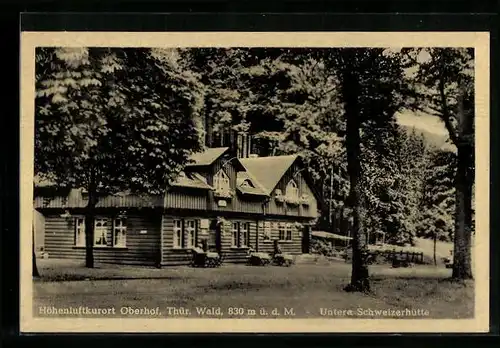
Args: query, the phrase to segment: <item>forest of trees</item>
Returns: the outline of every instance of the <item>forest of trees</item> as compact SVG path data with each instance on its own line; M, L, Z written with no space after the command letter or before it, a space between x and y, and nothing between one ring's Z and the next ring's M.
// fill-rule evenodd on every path
M207 49L59 49L46 48L37 50L36 153L35 171L40 175L50 173L53 180L63 185L77 185L88 188L90 200L87 215L89 254L91 250L93 209L100 195L119 190L157 192L183 167L190 153L204 147L205 132L209 126L212 144L229 132L253 135L252 151L262 156L301 153L324 203L318 227L342 233L350 227L353 240L353 272L350 286L352 290L369 290L368 271L364 258L368 234L373 231L385 231L387 243L413 243L415 236L455 241L455 278L471 278L470 253L470 237L474 230L472 197L474 156L473 119L473 52L467 49L411 49L393 50L378 48L308 49L255 48ZM430 145L423 134L397 124L397 112L413 112L418 110L442 119L455 152ZM87 266L92 267L92 256L87 257Z

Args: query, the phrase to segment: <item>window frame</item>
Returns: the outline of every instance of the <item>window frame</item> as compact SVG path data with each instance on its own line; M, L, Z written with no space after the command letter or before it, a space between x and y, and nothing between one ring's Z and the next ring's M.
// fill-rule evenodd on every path
M250 245L251 221L233 221L231 227L231 248L234 249L243 248L241 249L250 248Z
M127 222L125 217L118 217L96 216L94 220L94 235L93 248L112 248L123 249L127 248L126 244L127 236ZM86 248L85 216L83 216L74 216L74 243L73 248ZM123 239L123 243L115 244L116 236L116 228L122 231ZM104 235L98 233L104 229L105 231L104 237L105 237L106 244L97 244L97 240ZM116 220L120 220L123 221L121 226L116 227ZM104 222L105 226L98 226L98 224Z
M244 248L249 247L250 231L250 222L243 222L240 224L239 243L239 247Z
M184 232L186 241L185 246L186 249L190 249L196 247L197 239L197 220L195 219L186 219L188 220L184 220L183 226L184 228ZM188 225L192 222L192 227Z
M239 222L232 222L231 231L231 246L232 248L236 248L239 247L239 234L240 226Z
M292 241L293 239L293 227L291 223L286 223L285 226L285 237L284 241Z
M183 234L183 220L181 219L174 219L173 222L173 248L176 249L182 249L184 244L183 239L184 241ZM180 226L176 226L178 222Z
M285 241L285 236L286 238L285 231L285 223L283 222L279 222L278 225L278 240L281 241Z
M113 219L112 236L112 246L116 248L125 248L126 246L127 234L127 222L125 218L121 217L117 217ZM119 243L116 242L117 237L120 233L122 237L121 236L122 241ZM122 223L118 226L116 225L119 220Z
M222 169L220 169L214 176L213 181L214 187L216 192L223 194L230 194L231 190L231 184L230 179L226 172ZM221 182L223 182L225 186L221 188Z
M297 203L300 199L300 193L299 186L295 180L293 179L291 179L287 184L285 190L285 197L289 200L297 201ZM291 189L294 194L292 196L291 192Z
M75 244L73 244L77 247L85 247L86 245L85 223L85 217L75 217L74 221L75 227ZM81 224L78 223L81 222Z
M196 247L198 240L199 223L199 219L189 219L177 218L173 219L172 238L172 249L191 249Z
M272 241L272 225L271 221L264 221L262 225L262 236L263 242L268 242Z
M99 217L94 219L94 237L93 246L97 248L104 248L109 247L108 240L108 227L109 219L107 218ZM97 243L99 236L97 232L100 231L104 230L104 234L101 233L100 236L105 238L104 239L105 243L103 244L99 244ZM98 225L99 223L103 224L99 227Z

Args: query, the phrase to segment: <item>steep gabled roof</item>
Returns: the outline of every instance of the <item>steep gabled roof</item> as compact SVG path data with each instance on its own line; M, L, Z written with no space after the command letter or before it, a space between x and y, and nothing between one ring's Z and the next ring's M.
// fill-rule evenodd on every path
M298 157L298 155L288 155L286 156L278 156L266 157L248 158L240 159L240 161L250 175L253 176L263 189L268 196L273 190L286 172L288 170Z
M248 172L247 171L237 172L237 188L241 193L255 195L263 196L267 196L265 188ZM246 182L250 182L250 185L242 185Z
M204 177L198 173L181 173L170 186L179 187L193 188L210 190L213 189L212 186L208 185Z
M189 163L186 167L205 166L209 166L227 151L229 150L229 147L221 147L217 148L207 148L204 152L195 153L191 155L190 159L194 163Z

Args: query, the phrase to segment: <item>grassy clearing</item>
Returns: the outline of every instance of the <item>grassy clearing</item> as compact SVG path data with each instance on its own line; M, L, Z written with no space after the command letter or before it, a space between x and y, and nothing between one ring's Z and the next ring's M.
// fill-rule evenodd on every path
M87 269L75 263L53 264L40 262L42 279L34 281L34 308L36 312L40 306L74 307L83 306L98 308L116 308L117 313L122 306L155 308L159 307L162 316L168 316L168 307L185 308L190 310L192 315L196 316L196 307L220 307L226 318L230 308L244 308L244 318L249 314L248 310L256 310L257 314L262 307L273 317L272 310L276 308L282 318L286 309L293 308L296 317L320 317L322 308L353 311L352 317L357 317L358 308L375 310L392 309L413 309L427 310L431 318L465 318L473 316L473 284L460 285L446 280L451 274L451 270L423 266L405 269L391 269L384 266L372 266L370 270L372 275L372 290L371 294L347 293L341 289L349 281L350 265L341 262L328 265L296 265L292 267L255 267L239 265L227 265L214 269L196 269L188 267L179 267L163 269L117 266Z

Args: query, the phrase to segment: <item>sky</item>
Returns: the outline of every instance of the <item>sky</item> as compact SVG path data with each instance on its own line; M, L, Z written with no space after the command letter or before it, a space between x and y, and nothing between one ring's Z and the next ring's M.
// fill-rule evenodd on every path
M441 121L439 117L433 116L427 114L408 111L404 111L406 112L396 114L396 118L398 123L405 126L410 127L414 127L418 130L420 130L439 135L447 136L448 134L443 122Z
M417 132L421 130L429 143L439 147L443 150L456 152L456 147L448 141L449 137L448 132L445 127L443 122L437 117L422 113L417 113L409 111L396 114L396 119L399 124L410 129L414 127Z
M421 131L427 133L426 137L431 143L435 142L442 143L441 149L452 151L456 151L456 148L446 140L450 137L444 124L439 117L430 115L423 112L419 112L406 110L405 111L396 113L396 119L399 124L408 128L414 128L418 131ZM417 57L417 62L424 62L430 59L430 55L423 49ZM406 70L407 75L412 75L416 73L416 68L410 68ZM397 52L400 49L390 49Z

